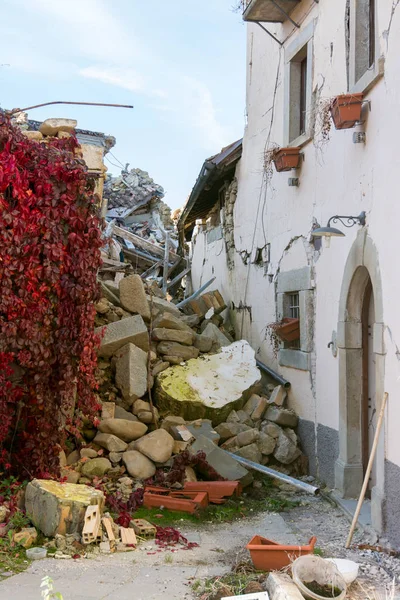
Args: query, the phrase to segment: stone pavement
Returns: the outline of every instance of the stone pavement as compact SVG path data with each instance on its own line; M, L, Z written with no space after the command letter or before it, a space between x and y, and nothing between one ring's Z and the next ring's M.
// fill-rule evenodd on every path
M53 579L55 589L63 594L64 600L192 600L194 597L191 591L190 582L210 576L220 575L230 570L235 558L243 549L253 535L258 534L285 543L297 543L301 541L292 532L290 527L278 513L262 513L252 518L248 518L229 524L220 525L204 523L197 529L184 523L180 531L191 541L199 543L199 547L191 550L182 550L172 553L168 551L152 554L155 550L154 541L143 544L134 552L105 555L92 559L66 560L47 559L35 562L25 572L0 582L0 600L40 600L40 583L42 578L47 575Z

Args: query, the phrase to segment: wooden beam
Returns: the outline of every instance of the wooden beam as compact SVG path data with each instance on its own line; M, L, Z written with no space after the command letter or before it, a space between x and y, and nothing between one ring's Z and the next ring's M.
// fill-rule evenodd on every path
M167 290L171 287L175 285L179 281L186 275L191 271L191 267L189 267L187 268L176 276L172 281L167 284Z
M113 227L113 233L118 236L131 242L138 248L150 254L152 254L160 258L164 258L164 248L157 244L154 244L144 238L142 238L114 224ZM174 262L178 257L175 252L169 251L169 261Z

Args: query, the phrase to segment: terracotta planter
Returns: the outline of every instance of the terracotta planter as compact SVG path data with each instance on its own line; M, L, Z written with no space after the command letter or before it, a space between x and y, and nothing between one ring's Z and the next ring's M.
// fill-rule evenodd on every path
M283 545L267 539L256 534L246 546L250 553L252 561L256 569L263 571L279 570L291 564L296 559L301 556L307 555L313 553L317 537L311 537L308 545L304 546L295 546Z
M336 129L346 129L354 127L357 122L361 120L361 115L363 96L362 92L354 94L340 95L333 99L330 108L331 115Z
M281 148L275 152L273 159L277 173L278 172L288 171L292 169L298 168L300 164L300 147L287 147L285 148Z
M298 318L283 318L281 323L275 325L273 328L276 334L284 341L290 342L300 339L300 323Z

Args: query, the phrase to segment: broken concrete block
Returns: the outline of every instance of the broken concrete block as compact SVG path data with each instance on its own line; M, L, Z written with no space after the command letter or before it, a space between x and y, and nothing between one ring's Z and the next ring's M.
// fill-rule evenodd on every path
M298 417L295 412L290 410L274 406L270 406L267 410L265 414L265 419L273 422L279 425L287 427L296 427L298 423Z
M235 451L235 454L242 457L257 463L261 463L260 462L262 458L262 454L257 444L253 443L242 447Z
M217 446L210 440L204 436L200 436L191 447L192 454L195 454L200 451L205 452L207 461L219 475L230 481L240 481L243 486L249 485L252 481L252 475L233 458L223 450Z
M268 455L272 454L276 446L276 439L273 437L262 431L261 431L258 439L257 444L260 450L263 455Z
M200 419L198 420L186 425L186 426L189 431L194 437L196 440L199 435L203 435L218 445L220 440L220 436L217 432L212 426L211 421L205 420Z
M224 441L230 438L238 435L239 433L247 431L252 428L247 425L241 423L233 422L229 422L231 423L225 422L227 423L222 423L215 428L216 431L220 437L221 440Z
M275 450L273 454L276 459L283 464L289 464L293 462L297 458L301 455L301 450L297 447L283 430L281 430L277 441Z
M44 121L40 124L39 129L40 133L46 136L55 136L59 131L70 132L74 131L77 125L77 121L73 119L57 118L49 118Z
M118 350L115 355L116 359L116 374L115 378L116 384L121 391L123 397L129 404L133 403L136 399L142 397L147 391L148 385L147 370L148 354L133 344L129 343Z
M157 378L155 389L155 397L160 413L179 415L188 420L199 418L209 418L214 425L224 422L232 410L240 408L251 393L254 386L261 380L261 375L256 365L254 351L246 341L242 340L222 349L219 354L211 355L204 355L198 359L189 361L185 365L174 366L162 372Z
M148 428L145 424L138 421L134 421L122 419L106 419L108 420L101 421L99 425L99 430L103 433L112 434L121 440L128 443L139 438L145 434Z
M237 416L239 420L240 423L247 425L251 427L254 425L252 420L248 413L243 410L238 410L237 412Z
M124 452L122 456L122 460L126 467L129 474L133 477L140 479L147 479L154 476L156 471L156 467L151 460L140 452L136 450L129 450L131 451Z
M270 397L268 402L271 404L274 404L278 406L283 406L287 396L287 393L285 389L282 385L277 385L274 389Z
M169 432L174 439L175 440L179 441L190 442L195 439L193 435L189 430L186 425L174 425L170 427Z
M132 274L122 279L119 284L120 300L123 308L129 312L141 315L146 320L150 320L150 305L146 295L142 278L137 274Z
M27 515L35 526L48 537L54 537L57 533L63 535L82 531L86 508L90 505L99 505L102 510L104 503L104 496L102 492L86 485L62 483L50 480L32 480L26 488L25 502Z
M159 343L157 347L158 353L169 356L174 356L178 357L182 360L188 360L192 359L197 358L199 354L199 350L192 346L185 346L176 342L169 342L165 341Z
M222 347L229 346L231 343L229 339L222 333L216 325L209 323L205 328L200 337L207 337L212 339L214 343L213 344L213 348L217 349Z
M85 462L82 466L81 472L82 476L92 479L95 477L103 477L112 467L111 462L107 458L101 457L97 457L99 458L90 459Z
M168 432L163 429L158 429L142 437L136 442L135 447L137 450L146 456L155 463L164 463L171 458L174 444L174 439Z
M122 347L129 343L133 344L146 352L149 350L149 341L147 329L142 317L139 314L110 324L105 327L105 334L102 339L99 351L99 356L106 357L112 356ZM95 330L96 334L101 335L104 328L100 327Z
M268 402L266 398L262 397L261 396L258 404L251 414L251 418L254 422L260 420L262 417L265 411L268 404Z
M127 444L123 441L114 435L110 433L102 433L98 432L93 441L93 442L99 446L106 449L110 452L124 452L127 448Z
M115 408L115 412L114 417L116 419L123 419L132 421L136 421L138 420L136 416L123 408L122 407L117 405ZM104 419L103 415L102 417L102 421Z
M260 434L260 432L256 429L249 429L249 430L241 432L236 436L237 438L237 442L239 447L251 445L254 442L258 441Z
M177 342L184 345L192 345L194 341L194 333L190 331L177 330L164 328L154 328L152 334L153 339L157 341L168 341Z
M258 407L262 397L257 394L252 394L251 396L246 403L243 408L243 411L251 417L252 414L254 410Z
M303 596L296 585L288 574L274 571L269 574L266 583L266 588L269 594L271 600L303 600Z

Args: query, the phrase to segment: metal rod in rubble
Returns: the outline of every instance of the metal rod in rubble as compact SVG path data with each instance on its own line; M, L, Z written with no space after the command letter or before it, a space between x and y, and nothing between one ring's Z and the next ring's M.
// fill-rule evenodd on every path
M307 483L294 478L280 472L239 456L230 452L224 451L229 455L236 460L236 461L244 466L257 471L266 475L272 478L277 479L283 482L291 485L299 489L312 495L319 495L320 489Z
M216 277L214 277L206 283L190 296L176 305L179 308L181 308L191 301L197 297L215 281Z

